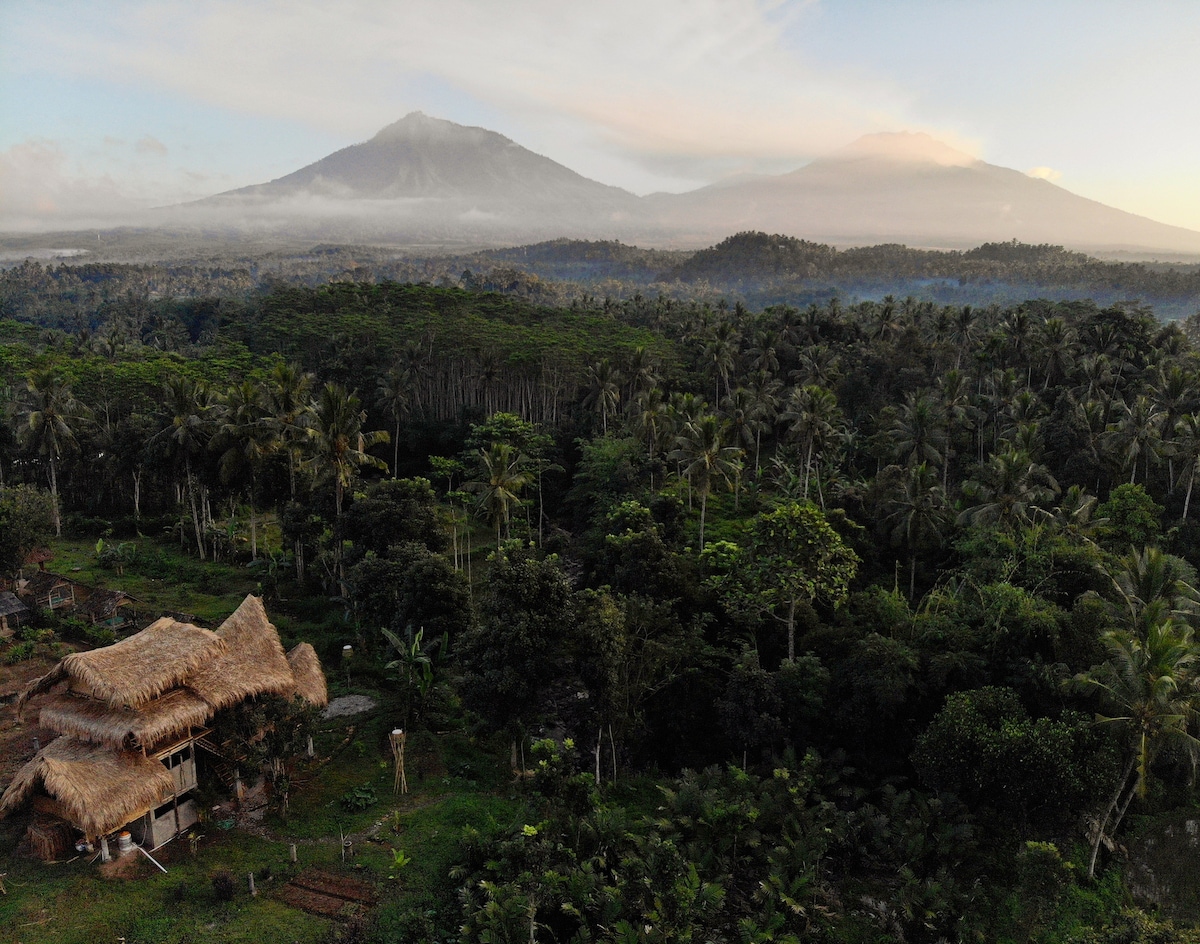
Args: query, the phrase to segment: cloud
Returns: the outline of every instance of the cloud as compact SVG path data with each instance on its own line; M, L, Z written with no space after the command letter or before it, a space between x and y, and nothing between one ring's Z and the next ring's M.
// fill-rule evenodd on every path
M56 141L45 139L31 139L0 152L0 228L14 230L41 230L94 219L128 217L135 208L109 175L85 177L70 172L65 152Z
M157 139L152 136L147 134L136 143L135 149L138 154L145 155L165 156L169 153L167 146Z
M636 165L648 173L695 177L719 168L744 169L783 162L791 166L840 146L864 132L899 128L906 99L896 87L867 75L804 62L787 34L804 28L815 3L765 0L615 0L602 4L565 4L557 0L481 3L470 0L407 0L403 5L354 0L333 4L267 0L164 0L151 4L124 2L106 13L65 17L40 41L44 65L132 86L147 85L236 112L294 121L361 141L413 108L459 121L471 109L519 142L588 173L581 162Z
M75 227L129 225L139 222L148 207L209 195L213 186L210 175L196 175L184 168L167 168L152 174L124 149L127 158L98 163L92 157L85 163L74 159L66 143L46 138L29 138L0 152L0 231L40 231ZM159 162L160 154L152 147L149 160Z
M1027 171L1027 176L1038 179L1053 181L1059 180L1063 176L1061 171L1045 166L1038 166L1032 168Z

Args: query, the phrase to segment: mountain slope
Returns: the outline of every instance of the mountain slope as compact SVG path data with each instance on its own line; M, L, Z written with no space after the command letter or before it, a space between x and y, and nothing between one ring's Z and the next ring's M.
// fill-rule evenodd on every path
M265 210L271 214L322 217L328 226L342 217L402 228L414 224L442 229L492 227L524 233L547 229L572 231L628 217L639 203L633 194L591 180L496 133L480 128L463 126L415 112L382 130L369 141L344 148L314 163L268 183L241 188L199 202L199 206Z
M1147 249L1200 252L1200 233L1159 223L1083 198L1046 181L980 161L919 133L869 135L842 151L787 174L738 180L679 195L657 194L646 199L662 231L685 234L699 243L738 230L766 230L823 242L858 245L885 242L953 248L1014 239L1028 243L1055 243L1088 250Z
M587 178L496 133L413 113L362 143L350 146L276 180L225 193L163 213L163 223L282 233L326 241L510 245L564 237L623 240L647 247L696 248L709 245L735 232L758 230L843 246L889 242L932 248L965 248L987 242L1053 243L1084 250L1200 253L1200 233L1165 225L1085 199L1043 180L980 161L922 134L871 134L835 154L784 175L741 177L682 194L657 194L643 198Z

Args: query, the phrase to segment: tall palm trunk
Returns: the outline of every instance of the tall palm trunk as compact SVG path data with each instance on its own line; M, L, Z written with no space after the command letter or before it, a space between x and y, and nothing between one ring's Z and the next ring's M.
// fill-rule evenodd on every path
M1130 784L1138 758L1136 753L1130 759L1114 793L1101 819L1097 824L1089 860L1088 879L1094 878L1099 849L1103 840L1109 820L1116 811L1117 817L1113 822L1112 831L1115 832L1136 790ZM1123 804L1120 799L1128 788L1128 793Z
M57 486L56 461L52 450L49 456L49 466L51 491L53 511L53 519L56 533L56 537L61 538L62 534L60 504Z

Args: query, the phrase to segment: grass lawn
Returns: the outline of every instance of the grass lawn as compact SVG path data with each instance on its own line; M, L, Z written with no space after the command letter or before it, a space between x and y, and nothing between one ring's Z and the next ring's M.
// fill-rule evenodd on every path
M153 853L169 872L165 875L137 852L104 869L83 857L50 865L17 854L28 813L0 822L0 944L108 944L173 944L187 942L320 942L337 932L337 922L287 907L274 892L309 865L353 875L378 884L377 940L407 940L434 927L456 928L456 881L449 876L463 827L511 823L519 818L523 800L511 781L506 742L479 744L461 730L459 721L444 722L442 732L411 730L406 767L410 793L396 796L388 734L399 721L381 670L368 660L355 664L351 680L344 679L341 665L331 663L348 631L340 607L287 585L281 588L285 600L271 608L284 636L312 640L323 653L332 696L347 692L371 695L378 707L362 714L323 721L314 737L317 760L298 762L288 812L228 828L230 821L213 818ZM153 618L166 611L185 612L212 626L227 617L249 592L259 592L257 571L243 565L201 562L167 540L138 537L120 575L97 561L94 539L55 540L50 568L88 586L125 590L139 602L144 616ZM218 901L212 877L226 871L235 878L233 900ZM259 895L250 897L247 878L253 872ZM297 864L290 862L289 845L297 845ZM480 543L475 550L482 559L491 548Z
M96 541L63 539L54 541L51 546L55 556L47 568L88 586L121 590L133 597L148 617L155 618L166 610L193 614L200 621L216 623L228 616L250 592L258 592L258 578L255 571L242 565L202 562L183 551L173 542L146 537L121 543L131 546L130 559L120 576L113 568L102 566L96 558Z
M409 794L395 795L387 734L393 723L382 693L374 693L383 706L367 713L323 722L315 738L317 760L298 764L289 815L270 814L258 825L223 828L227 821L208 821L192 831L199 837L194 850L186 835L177 838L154 854L169 871L164 875L142 857L123 861L121 875L106 874L82 857L66 863L45 864L14 854L26 823L21 815L0 824L0 867L7 894L0 895L0 944L97 944L125 939L126 944L184 944L188 942L251 942L263 944L327 941L337 923L287 907L273 894L303 867L316 866L378 883L380 901L374 915L379 940L402 940L432 914L454 908L456 886L449 874L463 827L512 822L522 806L511 784L503 744L479 745L458 730L440 734L414 731L407 757ZM212 877L225 870L235 878L233 901L218 901ZM360 809L348 809L341 799L359 788L374 798ZM259 895L250 897L247 878L253 872ZM353 839L349 857L343 858L343 836ZM289 844L296 843L298 864L290 863Z

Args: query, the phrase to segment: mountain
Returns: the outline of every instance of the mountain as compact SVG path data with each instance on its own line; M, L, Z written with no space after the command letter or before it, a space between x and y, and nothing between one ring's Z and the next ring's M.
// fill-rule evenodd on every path
M1200 233L1165 225L1080 197L1046 181L981 161L921 133L869 134L840 151L784 175L747 175L681 194L656 194L643 198L587 178L490 130L460 125L414 112L362 143L347 147L279 179L222 194L164 213L164 221L240 233L270 232L327 241L510 245L556 238L619 239L645 246L692 248L710 245L735 232L764 231L842 246L896 243L929 248L967 248L986 242L1050 243L1093 252L1200 253Z
M1159 223L1076 195L1049 182L981 161L918 132L867 135L839 152L784 175L745 177L682 194L655 194L645 200L660 231L699 245L735 231L760 230L842 245L865 245L889 242L940 248L960 248L1013 239L1030 244L1050 243L1094 251L1141 250L1200 252L1200 233Z
M415 112L386 127L368 141L350 146L276 180L224 193L192 205L203 210L232 210L278 218L306 218L328 229L344 222L402 232L411 229L448 232L530 235L592 232L625 221L637 210L638 198L629 192L591 180L490 130L460 125Z

